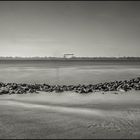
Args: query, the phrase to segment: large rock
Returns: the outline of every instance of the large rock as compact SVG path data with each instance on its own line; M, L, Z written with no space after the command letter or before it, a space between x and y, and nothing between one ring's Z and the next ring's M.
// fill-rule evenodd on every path
M15 90L10 89L9 92L9 94L15 94Z
M6 87L1 87L0 89L0 93L3 94L8 94L9 93L9 89Z

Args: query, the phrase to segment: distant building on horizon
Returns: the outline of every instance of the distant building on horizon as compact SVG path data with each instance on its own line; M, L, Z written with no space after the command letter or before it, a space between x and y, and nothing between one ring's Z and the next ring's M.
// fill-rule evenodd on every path
M74 56L74 54L64 54L64 58L73 58Z

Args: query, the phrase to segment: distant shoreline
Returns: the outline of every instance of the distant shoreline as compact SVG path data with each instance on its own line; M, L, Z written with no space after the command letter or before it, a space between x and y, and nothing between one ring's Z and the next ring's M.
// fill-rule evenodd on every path
M52 60L57 61L108 61L106 62L113 61L125 61L125 62L129 61L136 62L136 61L140 62L140 57L73 57L69 58L59 57L0 57L0 61L7 61L8 59L8 61L12 60L10 61L17 60L27 60L25 61L29 60L33 60L31 61L36 60L34 61L40 60L45 61L43 60L48 61L54 61Z
M118 65L116 66L121 65L135 65L140 66L140 59L122 59L124 58L116 59L109 58L107 59L95 59L89 58L91 59L87 58L67 58L69 59L61 58L52 58L44 59L46 58L42 59L44 58L36 59L26 59L28 58L24 59L7 59L9 58L5 59L1 59L0 57L0 65L5 65L10 64L14 66L19 65L27 64L28 65L34 64L39 65L43 64L44 66L49 65L50 67L50 65L55 67L68 66L66 67L71 66L83 66L100 65Z

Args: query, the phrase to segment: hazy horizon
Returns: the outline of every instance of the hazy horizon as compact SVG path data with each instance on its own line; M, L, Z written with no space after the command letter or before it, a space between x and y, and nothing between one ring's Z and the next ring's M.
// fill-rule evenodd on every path
M140 40L140 1L0 1L0 31L0 55L5 57L9 56L16 57L63 57L63 54L68 53L73 53L77 57L133 57L140 57L140 46L139 48Z
M64 56L0 56L0 58L64 58ZM97 57L96 55L96 57L88 56L76 56L72 57L68 57L71 58L140 58L140 56L136 57L137 56L123 56L119 57L113 56L112 57L108 56Z

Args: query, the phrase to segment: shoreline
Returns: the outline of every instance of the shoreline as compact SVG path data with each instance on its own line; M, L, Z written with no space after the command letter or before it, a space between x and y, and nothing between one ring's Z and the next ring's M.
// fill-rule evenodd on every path
M139 105L140 99L140 92L132 90L133 91L129 91L125 94L121 94L123 93L119 91L118 94L114 94L114 92L107 92L106 94L102 94L102 92L98 92L94 94L90 93L91 94L79 94L72 92L66 92L59 94L55 93L51 94L46 94L45 92L41 92L38 94L18 94L8 95L6 94L1 96L0 101L9 101L19 103L35 105L50 106L55 107L59 106L60 107L70 107L78 108L80 107L86 109L99 109L108 110L108 108L112 110L115 109L115 110L120 108L122 109L133 108L137 107L140 108L140 103Z

